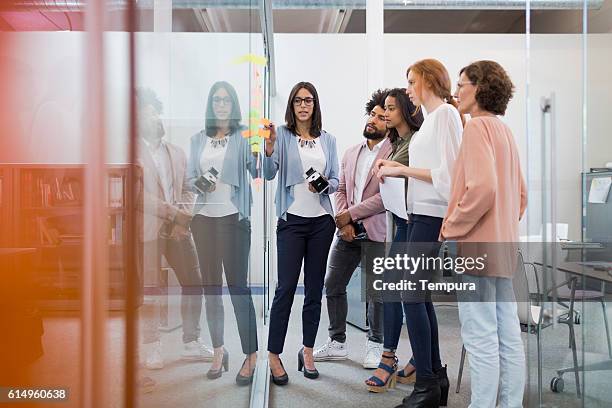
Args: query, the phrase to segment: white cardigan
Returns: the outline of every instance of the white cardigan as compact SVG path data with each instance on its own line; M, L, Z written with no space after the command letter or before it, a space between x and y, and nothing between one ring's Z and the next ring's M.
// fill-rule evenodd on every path
M451 104L443 104L427 115L420 129L413 137L409 146L409 165L414 168L430 169L432 178L433 184L413 178L409 178L407 192L407 213L431 216L443 218L446 213L449 201L454 163L458 155L463 129L459 112Z

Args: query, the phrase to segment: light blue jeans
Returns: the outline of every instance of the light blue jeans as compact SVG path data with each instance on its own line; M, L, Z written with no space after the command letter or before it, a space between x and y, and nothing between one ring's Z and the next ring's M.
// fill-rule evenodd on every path
M468 354L471 379L471 401L470 408L495 408L499 390L499 407L504 408L523 407L522 403L526 376L525 355L517 312L517 306L514 296L512 280L507 278L480 277L463 275L461 281L476 283L479 293L459 292L457 296L462 339Z

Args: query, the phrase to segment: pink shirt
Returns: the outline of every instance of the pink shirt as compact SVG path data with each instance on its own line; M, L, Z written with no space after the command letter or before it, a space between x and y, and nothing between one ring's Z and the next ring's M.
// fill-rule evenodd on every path
M466 124L458 157L455 163L450 199L447 213L443 223L440 235L441 239L465 242L517 244L519 236L519 222L525 210L527 202L525 182L522 174L518 150L512 134L508 126L495 116L480 116L472 119ZM493 267L483 271L482 275L508 277L512 275L514 269L509 265L501 268ZM502 249L500 245L489 245L490 250L495 246L497 252ZM493 258L499 258L489 256L489 260L493 262ZM517 259L514 254L510 259Z

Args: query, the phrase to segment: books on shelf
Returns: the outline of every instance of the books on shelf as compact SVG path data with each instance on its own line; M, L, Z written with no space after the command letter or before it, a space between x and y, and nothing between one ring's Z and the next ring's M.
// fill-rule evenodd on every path
M50 228L45 217L36 217L38 227L39 243L45 245L58 245L62 242L60 238L59 231L54 228Z
M24 175L23 183L24 187L23 194L23 198L25 206L47 208L57 206L78 206L82 205L81 181L75 177L54 176L39 174L35 174L31 171L27 171Z
M123 219L123 214L115 214L110 216L109 217L109 244L114 245L123 243L124 224Z
M108 201L108 206L111 208L122 208L124 205L124 178L120 176L110 176L108 180L108 189L107 193Z

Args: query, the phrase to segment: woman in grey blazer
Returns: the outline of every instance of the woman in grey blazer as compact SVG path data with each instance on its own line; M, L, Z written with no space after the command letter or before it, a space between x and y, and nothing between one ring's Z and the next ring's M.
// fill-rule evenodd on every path
M189 182L197 196L191 227L198 255L204 289L206 315L214 350L213 364L207 373L209 380L221 377L223 370L228 371L228 353L224 348L224 311L222 297L223 280L221 275L224 271L234 310L243 352L247 356L236 378L238 385L251 384L256 361L257 337L254 307L247 281L251 237L250 214L252 199L249 176L256 177L256 156L251 153L248 141L240 134L245 128L240 125L241 117L239 102L235 89L228 82L216 82L209 92L206 110L205 129L192 136L188 169Z
M304 369L304 377L317 379L318 373L314 365L313 348L320 318L322 293L328 254L333 238L335 227L333 212L329 195L336 191L339 183L336 141L332 135L322 130L321 113L317 91L310 82L300 82L294 86L290 94L285 115L286 124L276 129L273 123L269 126L270 136L266 141L263 163L265 179L271 180L277 177L277 189L276 193L278 282L270 314L270 324L268 340L269 357L272 379L275 384L284 386L288 381L288 376L279 357L283 350L291 309L303 261L304 267L304 289L305 299L302 313L303 335L303 347L298 354L298 370ZM305 172L320 174L321 180L320 184L307 182Z

